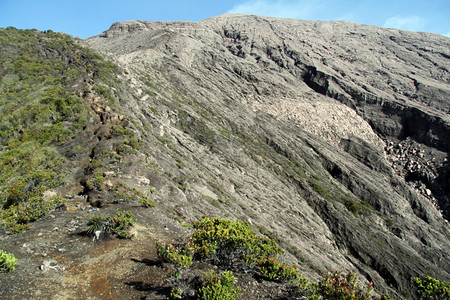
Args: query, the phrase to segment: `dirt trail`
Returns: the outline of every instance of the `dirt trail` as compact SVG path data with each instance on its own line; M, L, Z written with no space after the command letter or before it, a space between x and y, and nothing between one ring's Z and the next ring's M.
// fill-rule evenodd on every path
M19 260L15 271L11 273L1 274L0 299L139 299L146 296L157 278L158 271L163 269L148 263L156 260L155 240L164 236L146 224L135 224L133 230L135 237L131 240L127 240L104 236L94 241L92 237L84 236L82 230L86 216L93 212L76 212L55 211L38 222L30 231L18 236L10 236L2 241L2 247L14 253Z

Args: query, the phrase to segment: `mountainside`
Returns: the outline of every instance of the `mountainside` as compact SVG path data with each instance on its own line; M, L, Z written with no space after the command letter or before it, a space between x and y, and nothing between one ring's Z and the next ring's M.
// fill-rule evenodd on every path
M316 22L241 15L224 15L198 22L155 22L133 21L114 23L109 30L81 42L61 34L3 29L1 37L1 156L2 170L0 202L4 228L0 231L1 249L14 253L19 260L16 271L0 276L17 284L0 287L0 296L7 299L34 298L154 298L167 296L167 268L156 263L156 239L183 242L192 230L185 226L207 215L249 222L257 233L274 239L285 251L284 261L295 264L308 280L316 280L327 270L356 271L362 283L374 282L376 293L387 293L396 298L414 298L414 277L432 276L440 280L450 281L449 178L450 104L450 39L436 34L409 32L343 22ZM132 211L136 220L131 241L104 236L98 240L86 236L87 218L101 214L114 215L117 209ZM246 299L283 299L287 287L259 280L235 269Z

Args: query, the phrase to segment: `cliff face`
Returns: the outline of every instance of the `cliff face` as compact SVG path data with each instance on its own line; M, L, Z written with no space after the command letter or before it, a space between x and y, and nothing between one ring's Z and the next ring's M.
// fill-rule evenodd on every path
M205 214L249 221L260 233L274 237L287 252L287 260L298 264L303 273L312 279L328 269L356 270L364 281L374 281L377 291L409 297L413 277L430 275L447 281L450 277L449 236L449 150L450 42L448 38L433 34L408 32L342 22L318 22L235 15L225 15L198 22L148 22L134 21L114 23L108 31L82 42L113 60L124 72L118 74L108 103L100 90L81 93L90 113L85 127L74 141L87 151L70 156L71 143L66 145L68 160L72 167L66 183L55 191L68 198L68 206L86 198L90 205L106 211L125 205L116 192L126 186L142 191L155 201L156 207L150 210L134 207L142 235L135 240L137 255L143 255L143 237L149 239L148 229L156 233L150 237L183 236L187 231L180 224L192 222ZM68 221L69 212L60 212L57 219ZM91 183L97 174L103 174L98 186ZM5 245L13 245L14 237L4 237ZM73 280L79 275L68 272L62 275ZM73 209L80 216L87 213L77 208ZM75 225L73 231L83 229L82 224ZM92 247L78 245L74 250ZM75 255L70 250L62 256Z
M209 180L224 178L223 185L228 186L226 176L239 183L228 190L248 208L239 211L256 224L271 228L291 245L299 247L305 260L324 268L336 264L342 267L362 270L368 277L381 279L387 285L406 292L409 288L408 278L426 266L432 267L436 275L448 269L448 256L440 245L448 245L448 226L437 209L448 219L449 183L447 158L449 149L449 39L438 35L407 32L341 22L314 22L233 15L224 15L197 23L161 23L133 21L114 24L107 32L86 41L91 47L110 54L129 69L132 78L158 70L166 83L180 94L178 108L162 108L169 115L165 126L158 125L160 135L175 138L182 146L185 134L208 149L187 148L203 158L193 165L200 164L204 168L212 168L214 159L227 161L226 166L215 166ZM155 105L169 96L163 89L150 95L144 89L152 87L142 82L141 103L135 103L141 110L148 103ZM362 208L366 202L373 208L366 215L359 213L356 217L344 206L353 198ZM298 161L304 175L277 161L275 155L290 163ZM250 134L249 141L235 141L235 134ZM204 127L209 135L197 132ZM269 153L260 153L266 148Z
M98 38L89 40L97 48L121 55L124 59L138 61L142 58L146 64L158 64L153 53L144 51L157 50L157 59L172 55L172 61L209 79L219 70L232 74L242 87L241 95L236 95L258 110L295 122L303 129L337 143L355 133L356 128L362 130L357 135L379 146L380 142L371 135L372 130L392 148L402 148L401 152L406 152L412 147L407 159L395 151L389 151L390 159L396 166L397 172L440 208L448 220L448 167L446 156L449 148L448 143L449 80L448 39L438 35L391 30L342 22L313 22L227 15L195 23L158 23L132 22L115 24ZM310 104L321 105L327 98L331 109L327 109L325 104L319 114L309 113L318 109ZM360 127L357 119L347 114L356 112L364 121ZM352 109L333 109L340 102ZM341 119L345 122L331 128L336 119ZM341 116L335 115L342 110Z

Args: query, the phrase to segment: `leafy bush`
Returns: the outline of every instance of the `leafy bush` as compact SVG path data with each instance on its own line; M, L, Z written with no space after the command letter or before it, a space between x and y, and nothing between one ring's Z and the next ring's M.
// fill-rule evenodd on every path
M145 207L148 208L152 208L156 206L154 201L149 199L147 196L145 197L138 198L140 199L137 201Z
M49 199L43 199L41 195L37 194L29 197L27 201L23 201L16 204L12 205L6 209L0 211L0 216L3 220L3 225L11 230L13 234L20 233L30 228L29 223L35 221L57 207L66 203L66 200L58 196L53 197Z
M225 271L220 275L219 275L212 271L204 273L204 278L202 283L202 287L198 291L198 299L207 300L233 300L238 299L238 295L241 289L235 286L235 278L231 271Z
M192 265L194 250L194 248L191 240L183 246L179 247L174 246L170 241L164 243L159 240L156 244L157 254L158 258L163 261L169 262L174 264L177 270L177 274L179 274L181 270Z
M95 234L96 231L101 231L106 229L106 223L108 222L108 218L104 216L100 216L96 215L89 218L88 219L88 228L87 232L90 236L91 235Z
M103 171L101 170L97 170L94 172L94 176L86 182L86 183L90 190L91 189L96 189L101 190L103 189L102 184L105 179L103 175Z
M235 259L241 259L248 263L254 263L255 260L271 256L275 256L284 252L273 240L258 235L254 232L249 224L239 221L234 222L228 219L204 217L201 221L193 223L193 226L196 230L192 235L194 245L195 253L199 258L212 258L218 263L224 265L230 264Z
M235 263L240 263L240 267L245 266L249 270L256 272L267 280L282 281L290 281L296 288L298 293L311 299L322 299L357 300L376 299L370 295L374 287L371 282L364 291L358 286L355 273L350 272L345 275L338 271L326 273L318 283L311 283L300 273L296 267L279 262L276 257L284 252L272 239L259 236L254 232L249 224L239 221L234 222L227 219L205 217L201 220L193 223L194 231L186 244L176 246L169 242L163 243L159 241L156 245L158 258L164 261L173 263L177 269L176 277L180 278L181 270L187 268L192 265L194 259L209 260L216 264L226 268L231 267ZM221 277L211 272L206 275L203 285L198 291L199 299L236 299L238 290L234 288L234 278L231 272L225 271ZM172 298L183 299L183 289L175 286L172 290ZM387 300L391 299L386 294L377 299Z
M292 280L301 278L301 275L298 270L296 266L290 266L285 264L278 261L273 257L267 257L257 260L256 265L257 269L258 269L262 276L270 280Z
M135 235L127 233L127 230L133 226L137 220L133 219L133 214L129 211L122 211L120 212L119 212L109 220L109 225L106 230L115 234L119 237L122 238L126 238L128 239L133 237Z
M350 272L344 275L339 271L332 272L334 273L328 272L324 275L323 275L322 279L318 284L317 288L320 295L321 295L326 299L354 300L361 300L372 299L371 294L373 290L373 283L370 283L366 291L363 291L359 288L356 277L356 273Z
M157 254L159 259L173 264L177 270L176 275L179 279L182 269L191 266L194 259L209 260L218 265L229 267L239 260L247 269L258 272L268 280L291 280L304 290L309 283L298 271L295 266L290 266L276 261L275 256L283 253L282 249L271 239L257 235L249 224L239 221L234 222L227 219L205 217L201 220L193 223L194 231L187 243L176 246L169 242L164 243L159 240L156 244ZM222 274L220 278L215 275L207 275L206 284L200 290L201 299L235 299L237 294L231 272ZM172 291L173 298L182 298L183 290L176 286Z
M0 249L0 272L11 272L15 270L15 266L17 262L17 260L14 255L14 254L7 253L6 251Z
M129 239L133 237L133 234L128 233L128 229L134 225L136 221L133 217L133 214L129 211L121 211L112 217L98 216L93 216L88 219L88 228L87 233L91 235L98 231L104 230L108 233L117 235L120 238L124 238Z
M414 278L415 285L417 286L417 294L421 300L424 299L449 299L450 295L450 284L445 281L440 281L432 277L428 276L423 279L418 278Z

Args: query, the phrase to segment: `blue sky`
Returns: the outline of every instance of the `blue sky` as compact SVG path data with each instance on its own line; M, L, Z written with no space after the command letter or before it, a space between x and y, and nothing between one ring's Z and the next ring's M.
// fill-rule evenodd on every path
M416 31L424 31L438 33L450 36L450 0L356 0L235 0L231 1L195 0L186 1L118 0L0 0L0 27L33 28L41 30L50 29L54 31L63 32L84 38L99 34L109 28L111 24L117 21L136 20L160 21L167 20L181 20L196 21L226 13L240 13L312 20L345 20L363 24L367 24Z

